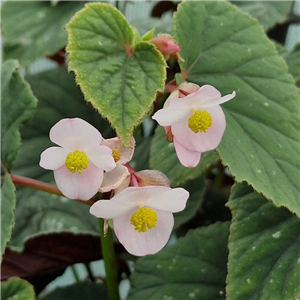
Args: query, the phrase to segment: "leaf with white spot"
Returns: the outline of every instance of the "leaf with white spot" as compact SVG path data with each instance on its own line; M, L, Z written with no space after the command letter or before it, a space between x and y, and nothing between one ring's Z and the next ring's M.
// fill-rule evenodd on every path
M300 242L300 220L293 214L283 207L279 208L272 205L272 203L259 194L255 193L245 182L234 187L231 197L228 204L233 216L232 223L230 227L229 246L229 255L227 285L227 300L247 300L284 299L295 299L300 296L300 287L299 283L300 273L300 260L299 256Z
M1 299L4 300L34 300L35 298L35 294L33 286L26 281L22 279L15 277L13 277L8 280L1 283Z
M181 238L173 245L168 246L156 254L138 259L131 277L131 284L132 288L129 295L128 300L147 300L160 299L181 300L185 299L206 300L220 300L225 299L225 280L227 272L226 268L228 251L227 246L228 236L229 232L228 223L219 223L189 231L185 237Z
M104 3L90 3L73 17L66 27L69 37L68 44L66 49L69 54L69 69L75 72L77 82L81 88L86 100L90 102L104 117L108 119L125 146L130 144L130 140L134 127L138 125L149 110L156 96L156 91L163 91L166 74L166 63L161 54L153 44L140 40L133 29L121 13L113 7Z
M287 72L287 68L282 58L278 56L273 44L266 36L257 22L226 1L206 1L196 2L188 1L180 4L175 15L175 36L181 48L180 54L185 61L179 62L181 69L181 75L187 80L200 85L207 84L214 85L224 96L236 90L236 97L221 106L225 113L227 125L225 133L221 142L217 149L224 165L228 165L231 172L237 182L246 181L253 186L256 191L261 192L277 206L285 206L294 213L300 214L300 205L299 196L300 192L299 177L300 167L299 126L299 95L293 79Z

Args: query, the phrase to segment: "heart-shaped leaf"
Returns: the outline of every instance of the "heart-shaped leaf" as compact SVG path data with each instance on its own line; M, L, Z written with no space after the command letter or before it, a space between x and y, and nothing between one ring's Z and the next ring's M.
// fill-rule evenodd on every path
M94 107L106 118L110 121L125 146L129 145L134 126L138 125L144 116L149 110L158 90L163 91L164 85L166 64L162 56L152 44L139 40L137 34L118 10L108 4L100 3L90 3L73 17L66 27L69 37L67 48L69 55L69 70L73 70L76 75L76 80L85 96L86 100L91 102Z
M181 73L184 78L200 85L207 84L213 85L224 95L236 90L236 97L222 106L225 112L227 124L226 131L218 148L223 164L228 166L236 181L246 181L278 206L282 205L287 207L293 212L300 213L300 205L299 196L300 192L299 177L300 168L299 125L299 96L292 77L288 74L286 66L275 50L274 45L270 42L257 22L226 1L213 1L192 2L188 1L180 4L178 10L175 14L175 36L181 48L180 54L185 61L180 63Z

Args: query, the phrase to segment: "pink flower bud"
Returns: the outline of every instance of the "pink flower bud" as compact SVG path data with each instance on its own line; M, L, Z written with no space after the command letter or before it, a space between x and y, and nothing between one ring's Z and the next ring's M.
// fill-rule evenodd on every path
M168 60L170 56L177 58L175 59L180 59L180 57L178 53L179 52L181 48L180 47L172 37L168 35L161 35L157 37L150 40L150 42L154 44L157 48L164 56L165 59Z

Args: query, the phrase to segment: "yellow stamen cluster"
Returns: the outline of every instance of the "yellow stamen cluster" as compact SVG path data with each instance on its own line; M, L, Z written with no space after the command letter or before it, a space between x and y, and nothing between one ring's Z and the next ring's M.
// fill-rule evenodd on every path
M131 224L136 227L134 229L138 231L139 232L146 232L148 226L148 229L153 229L151 228L156 227L157 218L157 214L156 213L153 209L149 208L141 207L134 213L133 214L131 218Z
M198 133L199 131L202 132L206 132L207 129L212 126L212 118L210 114L210 113L205 110L197 110L189 117L188 122L188 126L193 132Z
M66 166L71 173L75 173L76 171L76 169L79 174L83 173L81 169L87 169L89 161L87 156L85 152L77 150L74 151L69 153L66 158L65 163Z
M115 162L118 162L120 160L121 156L121 154L119 150L115 148L113 148L112 151L112 157L113 157Z

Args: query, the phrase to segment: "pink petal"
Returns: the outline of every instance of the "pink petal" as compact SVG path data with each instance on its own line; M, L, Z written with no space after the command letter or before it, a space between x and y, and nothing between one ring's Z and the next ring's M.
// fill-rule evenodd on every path
M109 219L114 218L127 213L129 211L133 210L133 209L137 210L138 208L135 201L129 198L119 197L117 198L124 190L116 196L109 200L100 200L93 204L90 209L90 213L98 218L102 218Z
M65 149L60 147L50 147L41 153L39 165L43 168L49 170L54 170L59 168L63 165L65 164L65 159L69 152Z
M194 133L188 126L188 117L172 125L172 132L176 141L186 148L192 151L200 152L204 152L212 150L216 148L219 144L221 140L224 133L226 127L226 123L225 116L220 106L216 105L205 109L211 114L213 122L212 126L205 132L207 133L202 132Z
M132 215L136 210L132 210L120 216L113 219L113 224L115 233L118 239L126 249L130 253L137 256L142 256L147 255L154 254L161 250L167 243L170 237L174 223L174 219L172 213L160 211L156 211L158 219L156 227L147 230L147 232L140 232L134 230L134 226L130 224L130 219Z
M145 206L152 208L156 210L164 211L169 212L177 212L181 211L185 208L186 202L189 196L189 194L185 189L181 188L177 188L171 189L171 191L168 187L165 192L161 192L160 196L155 196L150 198L146 201Z
M178 105L174 105L173 107L168 106L168 107L158 110L152 117L152 119L156 120L161 126L168 126L173 124L190 114L191 110L190 108L183 105L182 106L183 103L178 103ZM174 99L171 99L169 103L171 104L172 103ZM183 100L182 98L177 98L182 102Z
M222 97L221 98L209 99L206 100L201 103L201 109L207 108L210 107L224 103L230 100L235 97L236 94L234 90L233 93Z
M175 139L174 140L174 144L177 156L181 164L186 167L192 168L198 165L199 162L201 157L201 152L193 151L192 151L188 149L182 145Z
M116 164L112 156L112 151L109 147L105 146L97 146L86 150L86 154L87 154L89 160L93 162L94 166L95 165L99 168L106 171L110 171L116 167Z
M80 174L76 172L74 173L69 172L69 171L65 165L62 166L58 169L54 170L54 177L57 185L61 192L67 197L71 199L89 200L93 196L97 193L102 183L103 177L103 170L96 167L93 163L89 162L89 165L87 169L82 169L82 173Z
M76 117L71 119L62 119L51 128L50 133L50 140L55 143L71 151L75 151L77 149L83 151L88 148L100 145L102 137L99 131L94 127L85 121Z
M102 184L99 190L101 192L107 192L117 188L129 174L130 174L128 170L125 166L118 164L117 165L112 171L106 172L105 171L104 176Z
M120 164L124 164L131 160L132 156L133 156L135 144L135 140L134 137L131 137L130 140L130 147L124 147L119 137L115 137L110 139L102 140L101 145L103 145L107 146L112 149L114 148L119 150L121 154L121 158L120 159L117 163Z

